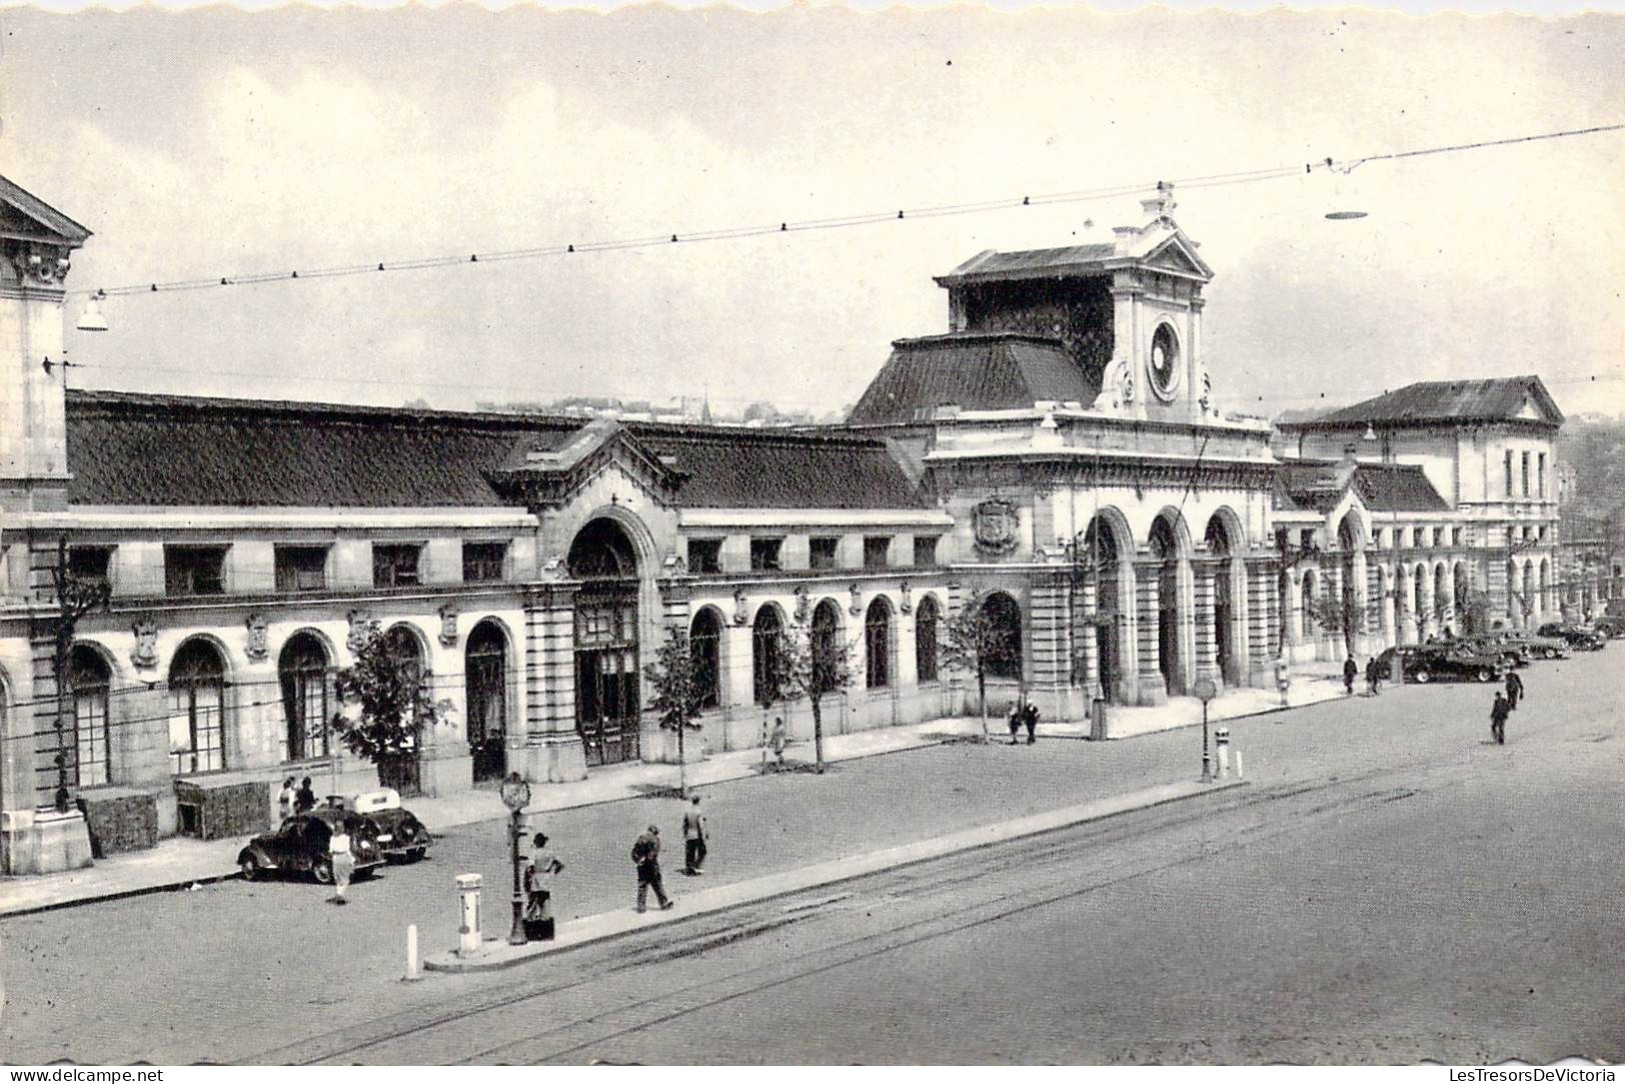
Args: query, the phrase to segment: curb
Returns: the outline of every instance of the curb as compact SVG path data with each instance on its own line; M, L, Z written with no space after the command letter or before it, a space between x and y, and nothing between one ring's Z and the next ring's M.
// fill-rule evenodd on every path
M1081 806L1038 814L1014 822L978 826L945 836L887 849L854 859L841 859L721 886L714 891L722 895L716 905L678 912L657 910L637 919L630 911L607 912L574 920L558 932L567 937L568 927L603 926L602 932L585 931L577 938L510 947L504 942L486 942L485 957L463 958L453 950L443 950L423 958L424 971L460 974L504 970L623 937L881 873L1120 816L1248 785L1245 780L1234 779L1210 784L1168 784L1106 798ZM1169 794L1119 808L1099 807L1180 786L1192 786L1198 789ZM885 861L882 856L902 851L895 860ZM831 868L842 864L856 867L844 870ZM999 834L1000 830L1015 827L1009 834ZM827 876L816 872L828 868Z

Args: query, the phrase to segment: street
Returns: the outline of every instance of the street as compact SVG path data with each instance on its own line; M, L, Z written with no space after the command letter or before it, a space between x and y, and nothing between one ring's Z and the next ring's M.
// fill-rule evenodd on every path
M1618 901L1625 861L1617 646L1524 672L1530 696L1511 719L1505 748L1488 742L1489 686L1414 687L1229 723L1252 785L643 933L502 973L399 982L405 923L417 922L427 948L455 938L454 872L485 873L487 934L506 931L504 840L498 822L449 832L426 864L391 868L353 890L355 906L330 908L317 885L229 883L0 921L9 1005L0 1027L5 1060L443 1062L1392 1062L1625 1057L1625 996L1616 982L1625 951ZM1189 729L1120 742L1042 741L1035 747L953 745L847 763L823 778L799 774L742 781L702 791L713 828L710 886L1198 773L1201 731ZM653 797L554 814L545 823L567 865L560 918L631 905L630 841L649 820L666 827L668 884L681 902L679 803Z

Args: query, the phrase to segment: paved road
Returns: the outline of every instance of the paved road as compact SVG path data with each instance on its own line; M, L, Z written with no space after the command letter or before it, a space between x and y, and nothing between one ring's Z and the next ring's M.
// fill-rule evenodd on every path
M0 1026L6 1058L307 1060L911 1061L1372 1060L1621 1054L1618 897L1625 819L1619 782L1625 747L1610 684L1619 661L1604 654L1535 669L1507 749L1488 746L1483 687L1411 689L1231 725L1257 782L1244 795L1142 814L1032 843L858 883L851 898L789 913L782 902L579 953L504 976L439 977L411 988L392 982L403 921L424 923L426 943L450 934L432 920L455 868L501 869L490 825L452 835L438 863L392 871L346 909L324 908L311 885L226 886L1 922L13 1006ZM717 825L717 874L740 877L1130 789L1195 769L1200 738L1188 731L1102 746L1067 741L1019 749L960 746L854 762L832 776L753 780L716 788L707 801ZM655 808L674 821L676 804L650 800L595 808L549 821L560 837L614 841L577 850L576 911L616 906L625 894L624 839Z

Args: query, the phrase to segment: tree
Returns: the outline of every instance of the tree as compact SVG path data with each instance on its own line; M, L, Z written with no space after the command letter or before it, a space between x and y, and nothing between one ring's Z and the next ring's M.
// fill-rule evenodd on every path
M824 768L821 702L824 695L851 687L852 681L852 656L855 645L841 640L838 631L832 628L824 631L799 621L780 629L770 644L772 660L767 680L768 700L791 702L804 698L810 702L814 725L815 771L821 775Z
M1335 597L1328 592L1311 599L1308 604L1308 615L1314 623L1325 629L1340 630L1344 636L1346 649L1352 653L1354 637L1363 631L1366 623L1364 610L1360 606Z
M441 721L450 707L449 701L434 701L420 663L395 651L390 639L375 621L358 631L353 644L354 664L337 672L334 685L339 699L359 706L355 719L341 713L332 720L332 729L352 753L371 761L378 767L380 784L387 785L404 777L417 753L423 731Z
M658 713L661 728L676 731L678 747L679 796L686 797L686 759L685 730L701 728L694 720L703 707L705 688L689 636L682 628L668 626L664 642L657 649L655 661L644 667L654 693L649 706Z
M984 740L988 737L986 677L989 664L1017 659L1018 645L1010 630L1002 628L987 610L981 595L974 592L943 624L943 640L940 649L943 660L949 667L972 672L976 675Z

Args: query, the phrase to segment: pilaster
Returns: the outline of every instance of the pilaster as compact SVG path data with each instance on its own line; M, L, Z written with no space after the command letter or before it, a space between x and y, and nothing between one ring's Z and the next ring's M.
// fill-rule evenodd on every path
M573 782L587 777L584 751L576 724L574 665L574 616L575 586L572 582L544 586L527 593L524 674L524 724L518 733L509 733L508 765L534 782Z
M1142 705L1160 705L1167 701L1166 681L1161 673L1158 634L1160 615L1160 593L1159 589L1160 561L1151 561L1136 566L1137 654L1138 658L1137 679L1137 702Z

